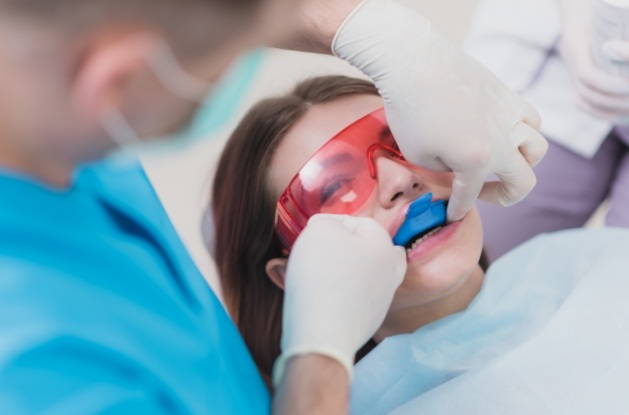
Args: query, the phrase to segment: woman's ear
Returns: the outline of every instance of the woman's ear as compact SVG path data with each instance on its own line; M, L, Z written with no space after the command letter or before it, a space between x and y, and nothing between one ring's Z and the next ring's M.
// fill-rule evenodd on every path
M268 261L265 268L267 275L272 282L281 289L284 290L285 284L285 279L287 263L287 259L281 258L275 258Z

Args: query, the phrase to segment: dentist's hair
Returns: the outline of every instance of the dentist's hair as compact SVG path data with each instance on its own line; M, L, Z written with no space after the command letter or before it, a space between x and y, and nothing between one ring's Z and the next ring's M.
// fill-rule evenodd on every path
M266 0L0 0L0 16L11 18L33 19L40 22L44 25L68 32L71 36L80 36L90 31L101 31L111 24L121 27L137 24L160 32L176 43L192 48L203 48L210 44L219 44L225 39L217 38L217 33L229 33L238 30L248 24L256 15L258 9ZM210 33L213 37L208 39Z
M145 16L153 14L160 9L165 10L176 9L183 13L187 7L210 8L221 7L227 9L245 9L262 2L264 0L0 0L0 4L8 10L18 11L31 15L62 20L85 18L95 18L102 19L115 14L127 13L129 15Z
M283 302L283 291L270 280L265 271L266 264L270 259L283 257L282 247L274 232L276 199L270 188L268 177L272 159L279 145L287 133L305 114L311 106L353 95L378 95L377 88L368 81L340 76L326 76L309 79L299 84L286 95L262 101L250 110L231 136L220 160L214 183L212 199L212 209L215 221L215 243L214 254L228 307L263 377L269 385L273 364L280 353L280 345Z

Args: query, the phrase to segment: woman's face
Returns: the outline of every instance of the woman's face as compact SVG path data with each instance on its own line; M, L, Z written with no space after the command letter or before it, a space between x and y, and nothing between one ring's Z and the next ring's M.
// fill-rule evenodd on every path
M449 225L420 243L417 247L407 252L408 269L404 281L396 293L390 312L397 311L442 299L457 291L477 269L482 247L482 229L478 211L474 208L463 220ZM314 105L291 129L279 146L273 158L269 176L269 186L277 199L300 169L329 139L353 122L383 106L382 98L371 95L356 95L339 99L329 103ZM372 217L394 236L402 223L409 204L425 193L432 192L435 199L449 200L451 193L452 173L434 172L382 154L374 159L377 172L377 186L367 202L354 216Z

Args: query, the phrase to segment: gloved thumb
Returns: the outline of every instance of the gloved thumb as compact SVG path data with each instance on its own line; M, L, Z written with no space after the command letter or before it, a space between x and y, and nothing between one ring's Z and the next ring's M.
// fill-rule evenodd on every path
M485 180L485 176L478 172L473 171L469 172L456 172L454 176L451 196L448 205L447 216L449 221L456 221L461 220L474 205L483 187Z
M387 231L379 224L371 218L363 217L356 217L347 215L325 214L317 214L310 218L309 224L315 224L319 222L337 223L350 233L362 238L371 238L369 239L382 238L391 239Z
M343 220L344 227L351 230L353 234L359 237L372 240L379 239L385 240L391 242L391 237L384 227L374 220L370 218L346 216Z

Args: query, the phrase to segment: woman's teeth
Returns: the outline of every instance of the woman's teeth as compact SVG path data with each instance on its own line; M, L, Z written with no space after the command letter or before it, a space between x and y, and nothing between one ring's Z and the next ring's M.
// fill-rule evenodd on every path
M443 228L443 226L438 226L414 242L413 243L410 248L406 248L406 253L408 254L414 249L421 243L428 238Z

